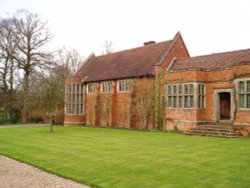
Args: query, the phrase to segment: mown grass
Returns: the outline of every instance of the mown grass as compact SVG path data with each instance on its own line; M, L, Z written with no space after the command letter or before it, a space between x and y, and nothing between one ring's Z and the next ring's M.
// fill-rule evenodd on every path
M50 172L96 187L105 187L109 188L118 187L140 187L144 188L149 187L244 187L250 187L250 138L244 138L228 139L207 137L189 136L173 133L149 132L83 127L63 127L55 126L55 133L48 133L48 127L36 127L8 128L0 129L0 154L5 155L35 166Z

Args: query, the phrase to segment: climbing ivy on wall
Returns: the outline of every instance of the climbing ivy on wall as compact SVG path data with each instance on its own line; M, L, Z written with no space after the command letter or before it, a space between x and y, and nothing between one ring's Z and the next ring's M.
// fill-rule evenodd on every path
M162 73L160 73L156 75L153 83L152 92L151 111L152 122L153 128L160 130L164 130L163 129L165 122L165 111L164 100L165 102L164 95L164 80L163 82L164 74Z

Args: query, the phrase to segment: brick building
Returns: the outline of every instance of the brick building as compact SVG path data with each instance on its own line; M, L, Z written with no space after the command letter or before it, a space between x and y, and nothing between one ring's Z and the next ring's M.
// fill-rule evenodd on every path
M140 87L145 83L143 79L147 79L147 88L152 88L152 84L158 74L164 74L163 83L165 88L160 93L161 97L164 98L164 128L170 130L176 127L181 130L186 131L200 124L220 122L231 126L238 129L250 130L250 50L244 50L194 57L190 57L187 49L179 31L172 40L158 43L151 41L146 43L141 47L123 51L100 56L91 55L86 60L73 77L67 78L65 84L66 92L66 97L65 118L64 125L74 125L83 124L99 126L108 126L129 128L152 128L152 114L146 114L148 127L143 127L138 114L132 121L131 110L131 104L133 104L131 89L131 83L137 81ZM147 93L152 91L149 89ZM136 102L139 103L139 98Z

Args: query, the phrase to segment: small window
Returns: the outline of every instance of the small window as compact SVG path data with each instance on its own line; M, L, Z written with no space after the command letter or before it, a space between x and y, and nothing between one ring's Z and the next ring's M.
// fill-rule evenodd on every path
M129 80L119 80L118 83L118 92L124 92L129 91Z
M87 85L87 89L88 93L96 93L96 89L97 85L96 83L90 83Z
M205 108L205 101L204 103L205 97L205 86L203 84L199 84L198 87L198 108Z
M112 88L112 81L108 81L106 82L102 82L101 85L101 91L105 93L111 92Z
M244 81L242 81L238 82L238 104L239 108L245 108L249 109L250 107L250 81L248 80Z

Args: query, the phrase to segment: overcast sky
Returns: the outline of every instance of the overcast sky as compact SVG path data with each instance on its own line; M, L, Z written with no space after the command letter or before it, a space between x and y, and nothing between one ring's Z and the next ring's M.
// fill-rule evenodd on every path
M98 55L102 53L102 46L106 40L113 42L115 51L118 51L141 46L145 41L154 40L158 42L172 39L179 30L183 37L191 56L249 48L250 48L250 0L0 0L0 17L6 17L6 13L14 13L17 9L24 8L31 12L40 14L45 20L49 20L49 26L54 35L54 39L52 44L53 48L64 46L78 50L80 54L86 57L92 52Z

